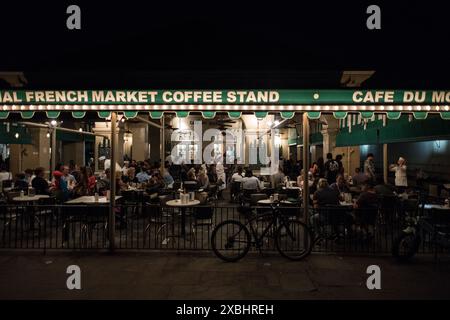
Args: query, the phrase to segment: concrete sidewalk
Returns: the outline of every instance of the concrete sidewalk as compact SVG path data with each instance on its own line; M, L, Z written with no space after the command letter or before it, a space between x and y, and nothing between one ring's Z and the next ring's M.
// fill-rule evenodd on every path
M225 263L210 255L199 255L147 253L118 253L114 255L94 253L81 254L69 253L54 253L45 255L26 252L2 253L0 255L0 299L450 299L450 264L447 259L436 266L430 257L416 257L413 263L405 265L398 264L389 257L355 257L331 255L313 255L303 262L291 262L277 256L249 255L239 263ZM66 285L66 267L73 264L80 266L82 290L67 290ZM381 290L368 290L366 286L366 267L373 264L381 266Z

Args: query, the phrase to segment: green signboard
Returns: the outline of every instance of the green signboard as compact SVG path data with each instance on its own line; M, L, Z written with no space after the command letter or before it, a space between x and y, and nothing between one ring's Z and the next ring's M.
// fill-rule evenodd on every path
M141 104L168 105L192 104L197 105L244 105L248 104L255 105L322 105L331 104L340 105L344 104L355 105L402 104L450 104L450 91L397 90L349 90L344 90L63 90L14 90L0 91L0 103L4 105L100 105L104 104L111 105L137 105Z

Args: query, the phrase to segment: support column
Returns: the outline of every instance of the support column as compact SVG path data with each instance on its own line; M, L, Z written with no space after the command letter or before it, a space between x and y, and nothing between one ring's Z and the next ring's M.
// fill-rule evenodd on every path
M339 131L339 120L335 119L333 115L322 115L321 119L325 122L322 126L321 132L323 136L323 158L326 159L326 153L332 153L334 157L336 145L336 138Z
M309 119L306 112L304 112L302 121L303 137L303 156L302 154L303 162L303 190L302 194L303 198L303 213L305 220L305 222L308 226L309 222L309 197L310 199L309 191L308 176L309 166L310 168L309 161L309 136L310 132L309 125Z
M115 248L115 208L116 186L116 174L115 170L117 159L117 155L116 153L118 141L117 140L117 113L112 111L111 116L111 159L110 182L110 189L109 226L109 248L112 253Z
M133 137L133 144L132 151L133 159L139 161L143 161L149 157L148 138L148 124L144 123L134 123L129 125L129 129L132 133Z
M322 130L323 140L323 158L326 159L327 152L328 153L333 153L334 156L334 150L336 147L336 139L338 131L334 129L328 129L330 128Z
M117 146L116 150L117 154L116 162L122 167L124 166L124 157L125 153L124 146L125 145L124 141L125 135L125 131L123 130L118 130L117 135Z
M160 135L161 137L161 164L163 170L166 156L165 153L166 153L165 148L165 129L165 124L164 113L161 119L161 124L162 126Z
M53 126L51 133L51 155L50 174L50 180L51 178L51 173L54 169L55 171L56 161L57 146L56 135L56 130Z
M162 136L164 132L163 129L159 129L155 127L149 126L148 129L148 140L150 145L149 156L152 161L155 161L161 158L163 145L163 138Z
M384 183L387 184L388 182L388 146L387 144L383 144L383 173Z

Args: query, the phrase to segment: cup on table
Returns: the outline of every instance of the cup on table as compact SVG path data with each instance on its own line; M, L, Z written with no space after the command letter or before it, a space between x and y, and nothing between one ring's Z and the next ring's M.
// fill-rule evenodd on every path
M109 200L110 198L110 190L107 190L106 193L106 199Z
M344 201L347 203L352 203L352 197L351 193L344 193Z
M28 196L33 197L36 195L36 191L33 187L29 187L28 190Z
M273 196L273 201L278 201L279 199L279 194L277 193L276 192Z
M191 192L190 191L189 196L190 201L194 201L195 199L195 192Z

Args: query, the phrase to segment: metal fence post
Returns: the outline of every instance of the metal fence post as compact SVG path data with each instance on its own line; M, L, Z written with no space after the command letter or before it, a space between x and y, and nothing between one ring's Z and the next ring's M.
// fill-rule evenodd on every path
M306 224L309 224L309 196L310 198L309 191L309 176L308 178L309 166L309 119L306 111L303 114L302 122L303 140L303 148L302 152L303 164L303 194L302 192L303 198L303 206L305 221Z

